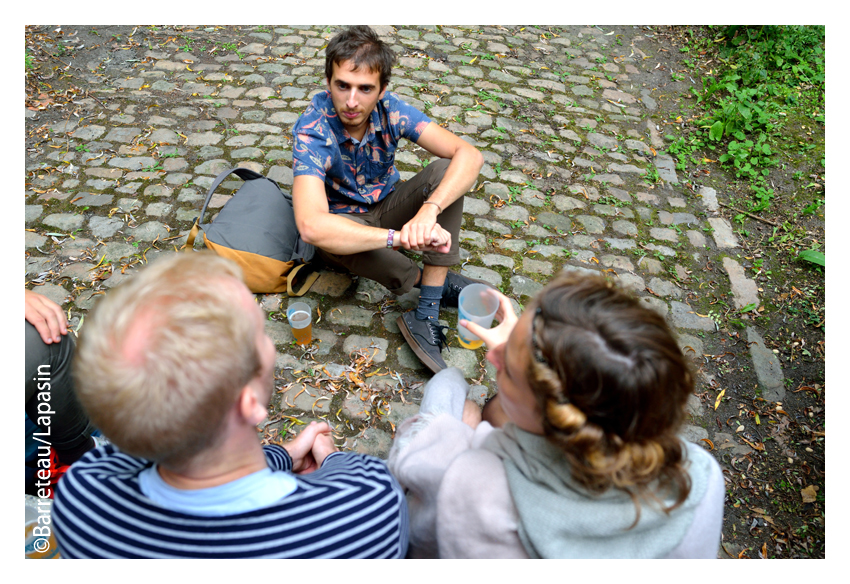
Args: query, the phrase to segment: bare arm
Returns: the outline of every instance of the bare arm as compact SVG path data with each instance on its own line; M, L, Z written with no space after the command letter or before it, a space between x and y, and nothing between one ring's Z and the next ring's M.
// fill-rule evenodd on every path
M294 177L293 186L293 206L297 228L303 240L328 252L346 255L386 247L387 230L366 226L330 213L323 181L316 177L303 175Z
M432 154L451 161L440 184L430 196L428 200L438 204L440 209L445 209L456 201L468 191L475 182L483 165L483 156L475 147L431 121L422 133L417 144ZM428 236L440 212L436 205L423 205L418 214L406 224L401 232L401 244L422 245L428 243Z
M422 133L417 144L434 155L452 160L440 184L428 199L437 203L444 209L456 201L472 187L476 180L483 165L483 155L473 146L432 121Z
M293 205L297 227L303 240L330 253L346 255L387 247L388 229L365 226L330 212L323 181L316 177L303 175L294 177L293 186ZM402 246L415 251L431 250L449 252L445 242L450 241L450 235L435 222L427 242L422 242L417 246L406 245L401 240L401 234L396 232L393 242L394 247Z

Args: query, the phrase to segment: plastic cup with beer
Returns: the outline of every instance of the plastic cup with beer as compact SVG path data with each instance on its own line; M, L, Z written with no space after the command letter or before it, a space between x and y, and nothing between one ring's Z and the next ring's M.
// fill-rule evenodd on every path
M25 519L25 557L29 559L56 559L60 558L51 519L52 509L52 499L39 499L30 495L25 495L26 510Z
M302 345L306 345L310 343L312 339L312 315L311 308L308 304L301 302L297 302L290 305L287 309L287 317L297 344Z
M499 299L491 293L491 288L485 285L476 283L466 287L460 292L458 304L459 318L475 323L485 328L489 328L499 307ZM478 349L484 342L462 325L458 324L458 339L462 347L469 349Z

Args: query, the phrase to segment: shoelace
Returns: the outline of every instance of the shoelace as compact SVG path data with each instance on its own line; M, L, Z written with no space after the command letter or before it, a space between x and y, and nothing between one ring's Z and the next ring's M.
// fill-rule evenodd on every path
M444 331L450 329L450 327L443 325L441 325L434 321L433 317L429 317L426 322L428 323L432 341L437 344L438 347L442 345L445 349L450 351Z

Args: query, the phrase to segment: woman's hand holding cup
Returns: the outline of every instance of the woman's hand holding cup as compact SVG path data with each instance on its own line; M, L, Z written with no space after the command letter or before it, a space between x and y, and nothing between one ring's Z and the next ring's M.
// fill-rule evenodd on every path
M518 319L514 311L509 298L503 294L495 290L490 289L488 292L499 300L499 307L496 313L495 318L500 324L493 328L485 328L471 321L464 319L459 320L459 324L465 327L473 334L483 340L488 349L492 350L506 342Z

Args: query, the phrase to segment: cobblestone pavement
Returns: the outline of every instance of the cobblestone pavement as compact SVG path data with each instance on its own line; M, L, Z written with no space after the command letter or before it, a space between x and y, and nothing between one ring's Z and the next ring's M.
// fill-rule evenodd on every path
M400 56L389 88L482 151L486 162L465 204L465 222L460 233L464 274L492 283L522 305L561 270L603 272L635 291L647 305L665 315L678 334L682 348L699 363L716 348L720 334L703 301L705 285L729 293L737 309L759 301L758 285L746 277L738 255L739 243L728 221L720 216L716 191L707 187L695 193L679 186L672 158L662 153L663 133L653 118L656 88L665 80L655 68L659 57L646 58L653 39L646 27L559 27L557 35L534 27L380 27L375 28ZM48 119L47 113L26 110L26 282L67 309L75 330L98 299L143 264L180 247L215 175L236 164L268 175L285 188L292 185L291 127L314 93L323 90L324 48L336 27L113 28L95 37L82 25L78 37L66 34L64 43L101 43L79 67L75 83L81 90L64 120ZM415 306L416 293L396 298L372 281L326 271L303 299L315 308L314 345L306 351L296 346L282 312L290 300L283 295L259 295L278 354L278 388L263 436L270 441L302 421L319 418L333 422L341 446L385 457L397 422L416 412L420 386L430 376L406 344L395 323L398 314ZM784 392L783 372L774 354L765 348L757 326L745 329L748 355L765 399L781 402ZM714 405L697 397L715 381L701 373L686 434L695 443L707 439L731 453L746 454L747 449L705 415ZM465 350L452 338L445 362L461 368L473 386L469 396L480 404L495 391L494 371L484 359L484 350ZM429 160L428 153L407 142L396 158L404 180ZM722 264L728 280L704 282L700 268L708 262ZM226 182L211 206L219 209L241 181ZM444 325L456 326L457 311L443 310Z

